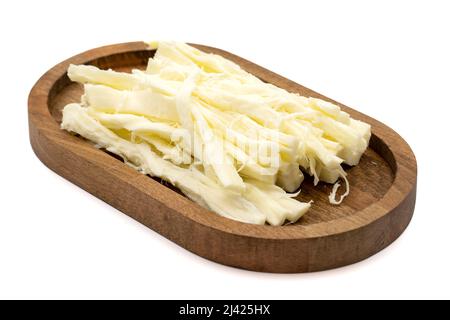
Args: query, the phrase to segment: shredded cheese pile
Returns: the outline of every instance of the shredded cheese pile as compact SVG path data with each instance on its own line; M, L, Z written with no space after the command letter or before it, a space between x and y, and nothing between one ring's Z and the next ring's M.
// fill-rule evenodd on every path
M334 104L320 99L298 95L264 82L242 69L236 64L218 55L205 53L187 44L174 42L154 42L150 45L157 50L154 57L149 60L146 71L133 70L130 74L83 65L71 65L68 71L69 79L84 84L84 94L80 102L67 105L63 111L62 129L77 133L101 147L122 157L127 164L145 174L162 178L179 188L186 196L201 205L223 216L246 223L280 225L297 221L311 207L310 203L295 200L304 177L303 172L314 177L315 185L320 181L335 183L329 198L331 204L340 204L349 193L349 184L341 163L356 165L368 145L371 133L369 124L353 119ZM345 181L346 191L336 200L340 177Z

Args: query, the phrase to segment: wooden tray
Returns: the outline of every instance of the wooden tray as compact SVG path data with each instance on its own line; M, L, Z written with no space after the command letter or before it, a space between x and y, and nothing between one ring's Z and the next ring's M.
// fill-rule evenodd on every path
M298 198L304 201L315 200L311 210L295 224L278 227L245 224L221 217L199 206L183 196L174 189L137 172L106 152L97 149L89 142L59 129L62 107L71 102L79 101L83 89L80 85L71 83L66 74L69 64L92 64L104 69L109 68L122 71L145 67L148 59L154 54L143 42L133 42L97 48L75 56L57 65L42 76L32 89L28 102L30 140L34 151L40 160L51 169L75 184L188 250L208 259L227 265L257 271L287 273L316 271L347 265L369 257L392 243L408 225L414 211L416 188L416 162L412 151L406 142L393 130L376 120L338 103L351 116L371 124L373 133L369 148L363 156L359 165L347 169L352 191L340 206L329 205L327 197L332 185L322 184L313 188L311 179L307 178L302 187L302 192ZM336 102L235 55L222 50L201 45L193 45L202 50L219 54L237 63L244 69L262 79L292 92Z

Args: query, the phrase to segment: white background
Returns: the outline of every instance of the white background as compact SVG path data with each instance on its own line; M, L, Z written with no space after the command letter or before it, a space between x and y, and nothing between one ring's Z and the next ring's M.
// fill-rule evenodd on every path
M308 3L297 1L129 1L55 1L3 2L0 15L1 66L0 161L0 298L234 298L298 299L309 298L450 298L450 213L449 206L450 174L449 112L450 74L450 8L447 1L312 1ZM45 167L34 155L28 141L27 116L27 95L35 81L48 69L60 61L85 50L105 44L149 39L169 39L207 44L228 50L374 117L392 127L408 141L416 155L419 168L417 202L414 219L401 238L385 250L363 262L335 270L310 274L283 275L248 272L220 265L191 254L63 179Z

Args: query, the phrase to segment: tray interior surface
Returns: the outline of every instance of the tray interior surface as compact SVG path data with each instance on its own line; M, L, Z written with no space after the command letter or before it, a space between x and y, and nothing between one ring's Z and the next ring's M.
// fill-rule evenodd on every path
M297 199L305 202L313 200L313 204L311 208L299 221L294 224L283 226L284 229L294 225L301 225L305 226L333 220L352 215L378 201L386 193L393 183L395 174L395 164L381 156L380 148L386 145L373 135L369 148L362 157L358 166L345 168L347 172L350 185L350 194L341 205L331 205L328 200L328 196L332 188L332 184L321 183L314 187L312 177L305 175L305 180L301 186L301 192ZM61 111L66 104L73 102L79 102L83 89L81 85L72 82L65 76L59 80L51 92L48 103L50 113L57 123L61 122ZM144 69L148 59L155 52L143 50L112 55L95 60L88 63L103 69L110 68L117 71L124 71L128 72L133 68ZM174 189L169 186L162 184L163 188Z

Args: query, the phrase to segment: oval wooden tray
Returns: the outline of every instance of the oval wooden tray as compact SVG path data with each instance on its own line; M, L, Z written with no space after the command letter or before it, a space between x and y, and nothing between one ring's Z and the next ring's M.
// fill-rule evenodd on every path
M78 101L82 92L82 86L70 82L66 74L69 64L92 64L104 69L109 68L122 71L128 71L133 68L145 68L148 58L155 54L141 42L133 42L97 48L75 56L55 66L41 77L30 92L28 104L30 141L34 151L40 160L51 169L65 178L188 250L208 259L231 266L258 271L287 273L316 271L333 268L353 263L369 257L392 243L408 225L414 211L416 188L416 163L414 155L407 143L393 130L376 120L345 106L237 56L222 50L201 45L194 45L205 51L219 54L237 63L244 69L265 81L302 95L317 97L337 103L353 117L371 124L373 133L369 147L358 166L347 169L352 192L340 206L329 205L327 197L332 187L324 183L315 188L308 177L302 186L302 192L299 197L302 201L315 200L311 210L295 224L279 227L244 224L221 217L195 204L170 187L137 172L106 152L97 149L89 142L59 129L61 110L67 103Z

